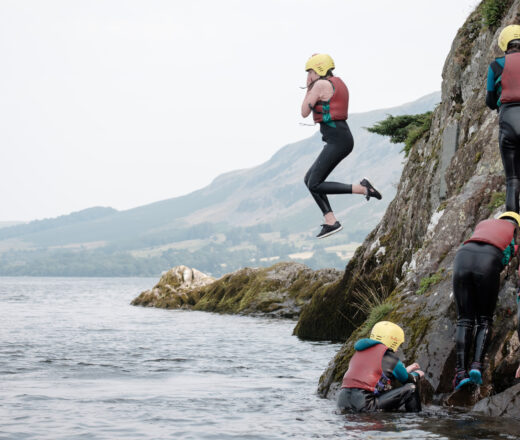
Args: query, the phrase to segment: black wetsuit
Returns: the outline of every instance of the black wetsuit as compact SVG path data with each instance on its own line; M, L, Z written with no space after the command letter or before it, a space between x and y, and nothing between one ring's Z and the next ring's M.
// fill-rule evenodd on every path
M506 178L506 211L513 211L518 213L520 208L519 204L520 188L520 102L511 102L501 103L501 96L502 91L500 80L503 72L506 59L505 57L500 57L490 64L488 71L486 104L489 108L499 110L499 145Z
M500 108L499 119L499 144L501 155L506 177L506 210L509 211L519 212L520 178L520 103L502 104Z
M332 211L327 194L352 194L352 185L335 182L325 182L325 180L332 171L353 149L354 141L348 125L346 121L333 121L335 127L320 121L320 131L322 134L322 139L326 143L322 151L316 160L307 172L304 179L305 184L324 215Z
M406 411L413 412L417 412L421 411L421 402L419 388L419 383L420 379L417 375L407 373L405 367L399 360L398 356L391 350L387 350L383 357L381 362L382 376L387 382L386 384L379 382L374 392L359 388L342 388L338 395L337 404L340 410L347 411L361 412L382 410L391 411L400 409L402 406ZM389 386L390 381L397 379L405 383L403 385L392 389Z
M454 263L453 274L453 289L457 311L456 348L456 370L466 370L469 351L472 345L473 331L476 323L475 348L473 360L481 365L485 356L491 335L491 330L500 284L500 274L504 267L503 260L504 256L502 251L491 244L474 242L469 242L461 247L457 252Z

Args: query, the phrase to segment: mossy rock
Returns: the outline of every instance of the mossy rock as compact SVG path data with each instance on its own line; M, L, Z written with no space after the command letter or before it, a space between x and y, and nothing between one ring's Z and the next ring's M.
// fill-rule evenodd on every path
M247 268L226 275L212 284L200 290L201 300L194 306L195 310L209 311L223 313L258 315L266 315L289 318L295 318L299 316L301 307L308 303L319 290L340 278L342 272L332 269L314 271L302 264L296 263L279 263L268 268L259 268L255 269Z
M184 266L172 269L163 275L161 279L153 289L142 293L132 301L132 305L138 305L165 308L185 308L204 311L235 314L264 315L294 319L298 317L301 310L321 288L337 281L341 276L341 272L334 269L324 269L315 271L300 263L282 263L266 268L245 268L226 275L217 280L205 278L205 282L191 285L187 284L183 277L188 268ZM198 279L204 278L198 274Z

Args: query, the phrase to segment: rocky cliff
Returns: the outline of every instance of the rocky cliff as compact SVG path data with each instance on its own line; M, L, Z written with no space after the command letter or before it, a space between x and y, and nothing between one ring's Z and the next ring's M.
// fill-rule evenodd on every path
M320 379L319 394L333 398L353 352L353 342L367 333L372 320L384 318L396 322L405 329L406 339L403 349L406 362L417 360L426 372L429 400L439 400L449 391L454 369L454 336L456 316L452 295L451 279L454 256L458 247L470 234L477 223L504 210L505 181L498 145L498 115L485 107L485 84L488 65L500 52L496 43L499 32L520 10L520 0L504 2L506 8L495 26L486 25L483 15L490 1L486 0L477 7L457 34L443 69L442 101L434 111L431 128L412 148L400 180L396 197L389 206L382 220L368 236L346 268L343 278L335 284L317 294L303 310L294 334L310 339L326 339L346 342ZM504 274L495 317L494 336L489 353L487 374L476 400L504 391L514 384L513 373L520 360L520 346L516 332L514 288L517 276L512 271ZM371 307L359 307L364 303Z

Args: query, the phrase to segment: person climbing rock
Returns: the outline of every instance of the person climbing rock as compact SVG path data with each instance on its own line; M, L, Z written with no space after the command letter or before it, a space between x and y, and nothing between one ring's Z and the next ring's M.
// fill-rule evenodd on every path
M520 340L520 281L519 282L519 287L517 287L517 296L516 300L517 304L517 335ZM515 378L520 379L520 363L516 371ZM520 266L519 268L519 273L520 275ZM520 276L519 275L519 280L520 280Z
M335 217L326 194L363 194L368 200L372 197L380 200L382 196L366 178L362 179L359 185L325 181L334 168L345 158L349 155L353 148L354 141L347 122L348 115L349 93L346 85L339 77L335 77L332 72L335 66L331 57L326 54L314 54L307 62L305 66L307 73L307 92L302 104L301 113L304 118L312 114L315 123L320 123L320 131L325 145L318 157L307 172L304 179L305 184L324 215L324 223L320 232L316 237L323 238L340 231L342 227Z
M498 44L501 50L505 52L504 56L495 59L488 68L486 104L489 108L499 110L499 145L506 178L506 210L519 213L520 177L520 24L506 26L499 35Z
M497 219L488 219L478 223L472 235L458 250L455 257L453 269L453 287L454 297L457 313L457 322L455 340L456 348L456 368L452 386L457 390L469 383L478 385L482 384L482 374L484 370L484 360L491 337L493 318L500 286L500 273L509 263L518 250L516 244L520 215L515 212L510 211L502 213ZM469 375L466 368L470 351L474 345L473 359L469 367Z
M342 387L338 397L337 404L340 410L358 412L384 410L388 411L397 410L403 406L407 412L421 412L421 403L419 387L419 381L425 375L420 369L419 364L415 363L406 368L395 353L400 345L404 342L404 331L397 325L388 321L380 321L373 327L369 338L358 340L355 344L355 355L350 359L349 367L343 378ZM403 385L391 390L391 382L394 378Z

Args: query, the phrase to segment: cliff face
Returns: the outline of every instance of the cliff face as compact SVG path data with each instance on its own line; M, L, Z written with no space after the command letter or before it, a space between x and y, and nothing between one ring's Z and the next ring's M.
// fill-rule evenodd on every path
M414 145L404 168L395 199L390 204L382 221L369 235L348 265L342 280L314 297L312 301L303 311L295 333L303 338L316 339L347 340L320 380L319 393L332 397L337 389L353 352L353 343L367 331L368 325L360 328L370 311L358 306L374 292L378 292L378 302L387 305L378 317L397 322L405 331L404 357L408 363L416 359L426 372L430 398L449 392L454 369L454 335L456 319L451 282L453 262L456 250L471 233L477 223L504 210L505 180L498 145L498 115L485 107L485 84L488 65L500 52L496 43L501 28L490 28L485 25L482 16L483 2L470 16L455 38L443 70L442 103L435 109L430 131ZM509 274L504 273L495 319L493 340L489 351L488 368L478 399L502 391L513 385L513 375L520 358L520 351L516 328L514 288L516 277L512 269ZM501 20L504 25L520 11L520 0L513 0Z

